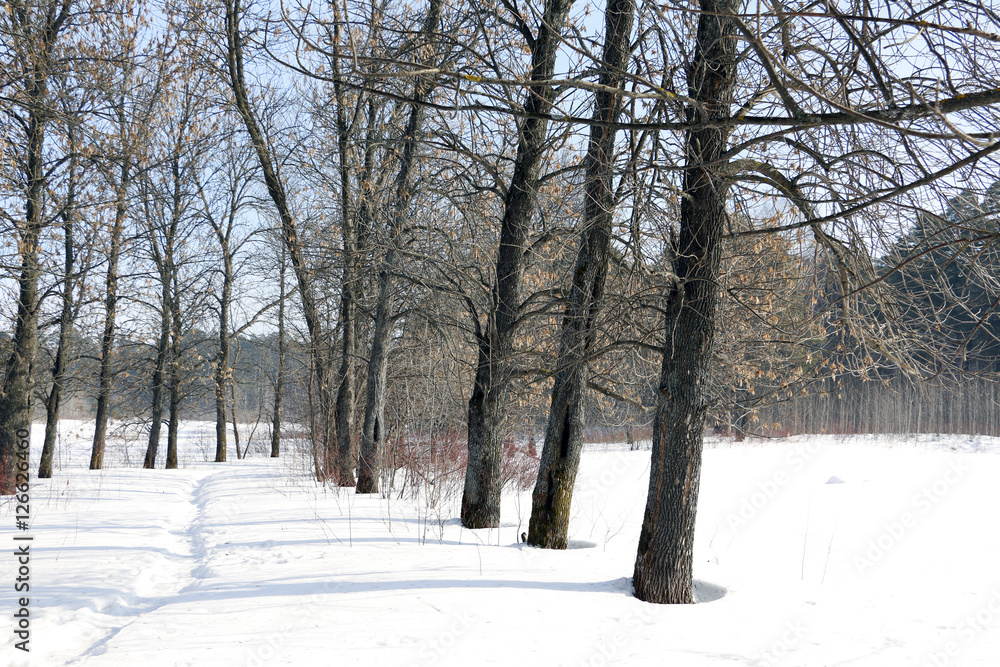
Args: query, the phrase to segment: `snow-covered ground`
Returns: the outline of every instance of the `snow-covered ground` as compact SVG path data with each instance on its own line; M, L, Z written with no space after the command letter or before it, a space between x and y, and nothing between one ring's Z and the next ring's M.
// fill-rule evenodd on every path
M212 424L185 424L180 470L141 470L141 444L117 445L104 472L88 472L88 425L64 421L56 474L51 480L32 480L29 532L15 530L14 506L5 500L0 510L2 637L0 664L43 666L58 665L458 665L509 664L584 665L931 666L1000 665L1000 440L954 436L931 438L800 438L762 443L711 442L706 450L695 549L700 605L652 606L632 598L630 580L646 492L650 453L612 445L591 447L585 455L574 501L572 548L562 553L528 548L516 542L530 511L530 492L506 496L501 530L468 531L458 523L455 493L434 507L413 498L362 496L315 485L302 455L211 463ZM15 649L17 546L30 534L30 654Z

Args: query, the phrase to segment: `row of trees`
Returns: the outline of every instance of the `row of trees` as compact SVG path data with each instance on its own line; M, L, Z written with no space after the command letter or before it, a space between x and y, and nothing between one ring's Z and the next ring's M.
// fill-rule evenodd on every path
M683 1L614 0L594 5L570 0L399 3L388 0L247 6L238 0L149 5L120 0L14 0L1 18L5 255L13 327L0 404L0 491L11 492L15 433L30 423L39 333L57 325L50 379L39 383L53 425L70 366L73 331L100 332L93 376L97 423L91 467L99 468L126 340L144 342L151 429L147 465L155 463L160 424L167 415L167 466L176 465L176 440L194 331L214 331L208 354L217 419L216 461L225 461L235 337L257 330L277 330L271 413L279 435L286 345L300 346L300 418L312 431L317 479L375 493L384 481L387 442L437 432L465 432L468 450L461 522L472 529L499 523L503 444L514 421L547 414L529 530L531 544L564 549L584 430L596 406L629 419L648 414L653 439L649 493L633 578L638 597L655 602L692 602L691 555L704 429L711 410L743 427L763 399L782 402L844 374L913 380L993 371L992 217L961 208L970 196L991 199L996 178L999 18L986 2ZM438 396L410 396L413 373L434 375Z

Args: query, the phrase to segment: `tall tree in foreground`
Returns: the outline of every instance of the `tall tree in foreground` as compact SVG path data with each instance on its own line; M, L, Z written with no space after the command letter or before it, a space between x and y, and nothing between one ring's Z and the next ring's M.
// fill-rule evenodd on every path
M14 116L22 136L8 142L16 146L15 162L19 175L11 180L20 185L18 195L24 207L23 218L12 218L21 264L19 269L17 313L11 354L7 360L0 397L0 495L12 495L15 489L15 455L19 442L27 438L31 428L31 402L34 385L32 370L37 352L38 336L38 297L40 245L45 219L45 203L48 174L46 162L46 134L58 108L50 94L50 82L55 70L64 63L61 45L74 20L73 0L49 0L35 3L12 0L0 14L0 38L4 40L3 95L4 112Z
M728 146L729 129L724 126L689 131L687 136L680 226L674 257L675 280L666 297L666 341L653 428L653 447L649 490L633 580L637 596L650 602L693 602L692 560L694 527L700 478L702 438L707 408L704 391L712 352L722 236L726 229L726 183L717 169ZM702 0L696 39L696 51L688 72L689 94L700 108L690 110L689 120L707 122L730 117L737 69L736 28L727 15L738 10L743 0Z
M693 603L692 566L704 423L711 399L706 388L711 367L720 275L721 245L727 235L748 236L809 230L840 285L829 309L834 324L860 353L854 356L862 365L879 355L907 374L920 372L901 344L901 320L877 320L871 304L883 297L871 256L902 231L900 210L918 209L953 176L976 180L997 167L994 155L1000 148L994 137L1000 93L996 40L998 17L984 4L951 2L856 4L845 14L832 1L821 6L771 3L771 10L741 16L741 0L700 0L694 19L692 45L676 44L677 52L691 54L685 68L686 89L683 121L664 125L680 133L683 149L680 214L676 236L668 245L673 277L666 294L663 360L654 416L650 480L633 581L637 598L656 603ZM776 222L767 214L750 230L741 230L730 218L730 203L747 206L760 197L781 198L798 220ZM689 15L688 7L650 6L661 17L664 36Z
M584 207L579 247L569 299L562 325L559 354L543 451L533 497L528 543L548 548L566 549L573 488L582 452L584 421L583 396L588 380L588 357L594 344L596 319L601 312L611 248L612 225L616 201L613 185L615 145L622 104L618 90L624 82L635 10L635 0L609 0L606 7L604 51L601 62L600 88L595 95L594 118L585 162Z
M468 528L498 527L500 519L502 433L505 414L505 403L513 372L513 344L517 328L521 321L521 300L526 260L526 245L537 201L542 160L549 143L548 130L548 115L558 91L551 83L555 70L557 56L572 0L546 0L536 34L527 39L532 61L523 103L524 116L519 123L519 138L510 183L506 191L489 308L485 325L476 320L477 358L474 382L468 405L468 458L461 510L462 525ZM522 30L531 34L521 16L515 16Z

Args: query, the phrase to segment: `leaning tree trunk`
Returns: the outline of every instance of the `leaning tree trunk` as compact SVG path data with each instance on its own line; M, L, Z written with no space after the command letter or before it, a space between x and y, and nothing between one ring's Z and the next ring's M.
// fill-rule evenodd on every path
M73 152L70 158L70 175L65 209L63 213L64 243L64 262L63 291L56 353L52 371L52 384L46 403L46 422L44 440L38 474L38 478L51 478L53 469L53 461L64 382L67 374L69 339L73 321L74 304L73 300L75 255L74 222L75 195L77 179L75 134L70 130L70 145Z
M527 238L536 203L541 163L548 141L546 119L556 92L550 84L544 83L529 89L524 105L525 116L522 124L512 178L506 194L495 273L496 281L485 328L477 331L478 359L474 385L468 407L468 459L462 503L462 525L468 528L498 527L500 518L500 479L504 406L512 374L512 357L513 339L519 320ZM573 0L547 0L538 34L531 44L532 54L531 82L547 82L552 79L562 31Z
M378 269L378 288L372 347L368 368L366 401L358 468L356 493L374 493L378 491L378 483L386 434L384 416L386 371L392 321L391 308L391 277L396 265L398 237L406 221L412 198L412 176L416 167L417 151L420 145L425 108L424 102L433 90L433 79L419 77L414 85L412 105L406 127L403 131L403 150L394 186L394 198L388 232L388 246ZM443 0L431 0L421 33L424 39L431 40L436 33L440 22Z
M244 73L243 48L244 38L240 32L239 22L242 11L240 0L225 0L228 83L233 93L234 105L242 120L258 158L269 195L279 214L283 242L288 252L296 279L310 344L310 352L316 377L322 414L321 425L325 445L329 440L334 422L332 411L334 405L329 384L331 366L327 353L327 346L317 305L311 288L309 268L306 263L296 221L292 214L286 191L269 144L260 127L247 90ZM327 473L317 468L317 479L325 479Z
M552 392L550 412L538 476L533 494L528 543L542 547L563 549L567 547L571 500L582 451L584 420L582 401L587 381L588 359L595 337L595 321L601 310L610 253L611 230L615 205L613 187L614 147L621 107L621 97L611 91L621 87L629 53L629 42L635 9L635 0L609 0L605 14L606 34L600 83L604 88L595 95L594 118L586 161L585 205L581 237L569 302L562 325L559 358Z
M720 247L726 218L723 156L727 147L728 130L720 128L690 130L686 139L686 158L679 235L674 251L675 279L666 300L666 339L653 427L653 444L648 495L639 542L633 581L636 596L645 601L660 603L690 603L694 601L692 571L694 530L702 459L703 431L707 410L706 385L713 345L720 264ZM738 10L741 0L702 0L694 59L688 74L690 96L702 104L699 110L688 108L689 120L706 121L729 117L736 75L736 45L734 23L727 15Z

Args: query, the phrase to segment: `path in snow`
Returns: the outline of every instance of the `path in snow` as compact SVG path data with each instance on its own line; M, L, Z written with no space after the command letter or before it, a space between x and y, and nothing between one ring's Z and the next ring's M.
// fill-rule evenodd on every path
M254 458L222 464L200 462L201 450L182 452L181 470L117 468L92 473L75 457L49 481L35 481L32 491L32 653L27 663L7 645L0 653L0 665L13 653L14 665L108 667L308 665L447 665L537 663L558 665L811 666L850 664L854 667L994 666L1000 650L1000 537L992 517L1000 503L998 443L951 438L929 447L796 439L766 447L724 447L707 449L695 541L695 571L708 604L678 607L647 605L633 598L629 582L647 483L649 452L587 451L574 498L571 537L576 548L556 553L516 544L530 509L530 494L505 496L501 531L467 531L457 523L457 496L437 506L316 487L301 460ZM208 425L186 439L195 446L211 435ZM0 559L0 579L10 580L12 559ZM9 637L9 614L1 615L0 632Z
M95 624L94 631L102 631L79 656L68 664L91 664L93 658L106 654L121 633L131 631L135 626L156 625L157 612L200 586L207 571L204 565L205 549L201 528L204 520L206 500L205 487L211 477L223 471L202 470L183 470L170 480L168 471L116 471L102 474L94 501L98 503L113 502L105 496L108 486L118 482L127 488L117 488L118 498L130 514L142 515L144 519L131 526L127 525L128 516L111 517L110 525L93 520L102 514L94 507L82 513L85 524L76 526L74 542L86 541L87 545L78 548L103 551L108 555L107 564L98 575L109 584L117 584L118 588L92 597L86 610L103 617L107 624ZM92 622L92 615L85 613L61 619L61 632L73 625L83 625ZM74 558L75 545L68 548L64 560Z
M582 548L556 554L513 544L517 523L508 519L502 531L469 531L412 503L318 489L308 477L289 471L287 462L254 459L178 470L69 470L35 490L49 495L36 519L37 579L45 583L37 599L33 639L43 665L217 665L326 664L316 656L335 656L338 665L369 661L374 653L384 664L508 663L515 653L561 650L583 660L612 635L583 629L594 618L608 631L631 637L653 622L631 595L626 574L598 548ZM553 609L573 609L569 614L552 614ZM484 652L484 640L497 646Z

